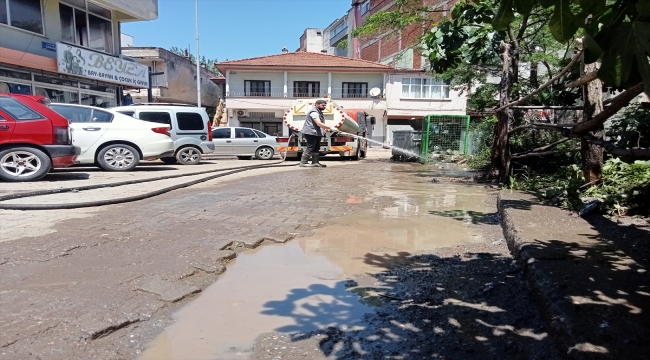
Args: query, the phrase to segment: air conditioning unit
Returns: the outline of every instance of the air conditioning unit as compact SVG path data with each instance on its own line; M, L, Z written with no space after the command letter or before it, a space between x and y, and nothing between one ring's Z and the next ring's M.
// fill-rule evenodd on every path
M245 110L236 110L236 115L239 117L247 117L249 116L249 112Z

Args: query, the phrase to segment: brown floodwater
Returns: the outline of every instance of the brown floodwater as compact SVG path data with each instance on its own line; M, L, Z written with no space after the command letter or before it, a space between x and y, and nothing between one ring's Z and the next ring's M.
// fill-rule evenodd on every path
M485 200L494 191L479 185L456 183L431 183L424 180L417 183L392 182L379 187L371 196L389 196L395 198L395 206L380 210L364 211L348 215L316 230L312 236L296 239L286 244L264 246L242 253L228 265L228 269L219 279L192 302L173 315L175 322L152 342L141 356L140 360L233 359L245 359L250 357L255 339L260 334L273 331L294 334L316 330L330 326L352 329L359 324L364 314L372 310L373 301L381 298L381 287L372 276L396 264L409 264L408 256L439 248L484 241L476 227L468 226L478 217L497 210ZM351 203L361 203L370 199L352 195L347 201ZM374 292L363 291L367 286L374 286Z

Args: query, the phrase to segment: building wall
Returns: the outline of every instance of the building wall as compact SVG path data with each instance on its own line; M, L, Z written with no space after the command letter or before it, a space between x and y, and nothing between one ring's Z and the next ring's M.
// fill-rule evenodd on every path
M324 45L324 29L316 28L307 28L303 34L300 39L300 51L315 52L319 53L326 49Z
M389 117L397 117L406 118L411 116L416 118L431 114L466 114L466 107L467 97L456 91L450 90L448 99L410 99L402 97L402 78L431 78L425 75L416 73L395 73L389 75L386 87L386 99Z
M152 67L153 72L163 71L165 73L152 78L152 87L156 88L153 92L154 99L158 98L162 101L192 104L197 104L196 89L196 64L183 57L161 48L123 48L124 55L134 58L140 63ZM220 87L209 79L218 75L201 67L201 100L202 106L217 106L220 96ZM130 91L135 102L147 102L146 90Z
M158 18L158 1L156 0L94 0L97 2L105 5L111 8L117 9L126 14L133 17L133 20L154 20ZM126 17L123 21L129 21Z
M419 42L420 37L436 22L440 21L445 16L449 16L447 11L431 13L430 21L425 24L414 24L399 32L391 32L358 38L349 37L350 48L347 56L366 60L380 62L393 65L399 68L410 69L422 69L426 64L420 51L415 48ZM365 18L380 11L396 9L395 0L371 0L371 10L364 14L360 14L362 1L354 4L350 10L348 18L351 32L356 26L362 25ZM437 5L440 9L449 10L458 0L422 0L423 5L432 6Z

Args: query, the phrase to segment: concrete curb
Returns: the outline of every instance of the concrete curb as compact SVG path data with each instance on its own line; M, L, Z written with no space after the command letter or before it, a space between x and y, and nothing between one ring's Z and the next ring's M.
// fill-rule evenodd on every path
M509 249L522 266L526 278L538 299L538 304L551 328L560 353L567 352L567 356L572 359L588 359L592 357L577 351L571 351L575 332L573 325L572 313L573 305L570 299L563 296L557 287L557 282L544 269L537 258L535 252L537 248L533 242L520 237L516 222L513 218L512 211L514 210L508 200L504 198L501 191L497 198L498 211L502 219L503 232Z

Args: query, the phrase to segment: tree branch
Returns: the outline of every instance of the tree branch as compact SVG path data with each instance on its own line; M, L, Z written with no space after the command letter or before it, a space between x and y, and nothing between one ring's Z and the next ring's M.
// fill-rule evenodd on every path
M585 75L579 79L570 83L564 86L567 88L570 88L579 87L587 84L599 78L596 71L595 71Z
M629 102L641 93L644 89L644 83L641 82L613 98L610 105L604 108L604 110L591 119L586 121L581 122L572 127L571 131L574 133L580 133L593 130L600 127L608 119L615 114L621 109L629 104Z
M539 129L543 129L560 131L564 130L568 131L570 127L570 125L563 125L543 123L534 123L530 124L519 126L513 129L508 132L508 136L516 132L526 129L534 128Z
M579 149L564 149L560 150L556 150L543 152L532 153L528 153L519 155L514 155L510 158L515 159L519 159L531 157L536 157L550 155L569 152L573 153L578 152L581 150Z
M606 150L611 154L617 156L621 156L625 157L627 156L632 157L636 159L650 159L650 149L646 148L621 148L616 146L610 142L597 138L591 135L587 135L583 137L588 141L594 144L602 147Z
M580 50L574 57L570 63L559 73L537 89L526 96L499 108L494 111L498 112L502 111L514 105L517 105L531 98L537 94L551 85L571 70L575 64L579 62L582 56L583 50Z
M520 40L524 34L528 27L528 22L530 14L528 14L524 16L522 20L521 26L518 33L516 37L516 40Z
M520 156L528 154L542 152L546 150L548 150L554 147L567 141L571 140L572 139L567 137L552 143L532 150L517 154L514 154L513 157L518 156Z

